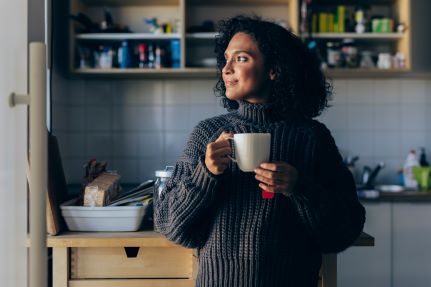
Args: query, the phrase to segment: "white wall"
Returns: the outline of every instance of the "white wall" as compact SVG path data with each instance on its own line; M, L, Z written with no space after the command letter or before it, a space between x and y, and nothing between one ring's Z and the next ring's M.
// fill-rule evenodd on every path
M56 75L54 82L53 129L59 138L68 182L80 182L83 173L82 166L88 159L95 157L99 160L107 160L111 169L118 170L123 177L123 182L139 182L153 176L155 170L174 164L182 150L188 135L199 120L225 112L212 92L213 80L67 80ZM334 81L335 93L331 107L320 118L331 130L342 153L346 155L360 155L359 170L364 164L373 166L383 160L387 165L378 179L387 182L397 182L397 170L401 167L409 149L425 146L431 154L431 126L427 124L431 118L431 80L393 79L347 79L339 79Z
M27 272L26 268L27 258L27 249L25 245L27 232L27 212L26 179L25 174L27 142L26 131L27 120L26 107L22 106L11 109L8 105L8 97L11 92L27 94L27 1L20 0L18 1L0 1L0 27L4 28L2 32L2 45L0 57L0 180L0 286L11 286L22 287L27 286Z

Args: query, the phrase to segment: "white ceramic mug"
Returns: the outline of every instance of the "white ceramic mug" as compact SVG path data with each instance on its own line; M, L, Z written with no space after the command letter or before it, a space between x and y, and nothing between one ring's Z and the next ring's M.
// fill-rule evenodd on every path
M233 135L233 144L235 152L235 158L229 157L236 162L241 170L245 172L253 172L261 163L269 161L270 154L271 138L271 133L241 133Z

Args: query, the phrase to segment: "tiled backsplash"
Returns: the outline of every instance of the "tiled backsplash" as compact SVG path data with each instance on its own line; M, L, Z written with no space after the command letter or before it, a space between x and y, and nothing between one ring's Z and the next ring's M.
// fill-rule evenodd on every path
M154 171L168 165L173 165L183 149L186 140L193 127L201 120L225 112L220 103L220 99L213 95L214 80L72 80L54 76L53 85L53 131L58 137L68 183L77 183L81 181L83 164L92 157L108 161L109 168L118 170L122 177L122 182L135 183L154 177ZM397 182L397 171L402 165L409 149L425 146L431 155L431 107L431 80L395 79L339 79L334 81L335 93L329 109L319 118L330 128L342 153L346 155L359 155L358 171L365 165L373 166L380 161L386 162L386 166L378 178L381 182Z

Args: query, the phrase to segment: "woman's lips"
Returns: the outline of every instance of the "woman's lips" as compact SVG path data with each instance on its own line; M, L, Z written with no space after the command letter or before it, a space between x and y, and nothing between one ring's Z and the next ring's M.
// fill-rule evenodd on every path
M238 80L226 80L225 82L225 86L228 87L235 86L238 82Z

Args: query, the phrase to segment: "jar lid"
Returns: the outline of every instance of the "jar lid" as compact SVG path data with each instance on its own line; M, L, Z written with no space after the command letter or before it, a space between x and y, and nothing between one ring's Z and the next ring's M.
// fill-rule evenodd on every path
M173 166L166 166L165 170L159 170L155 172L155 176L157 177L164 178L172 177L171 176L173 172L174 168Z

